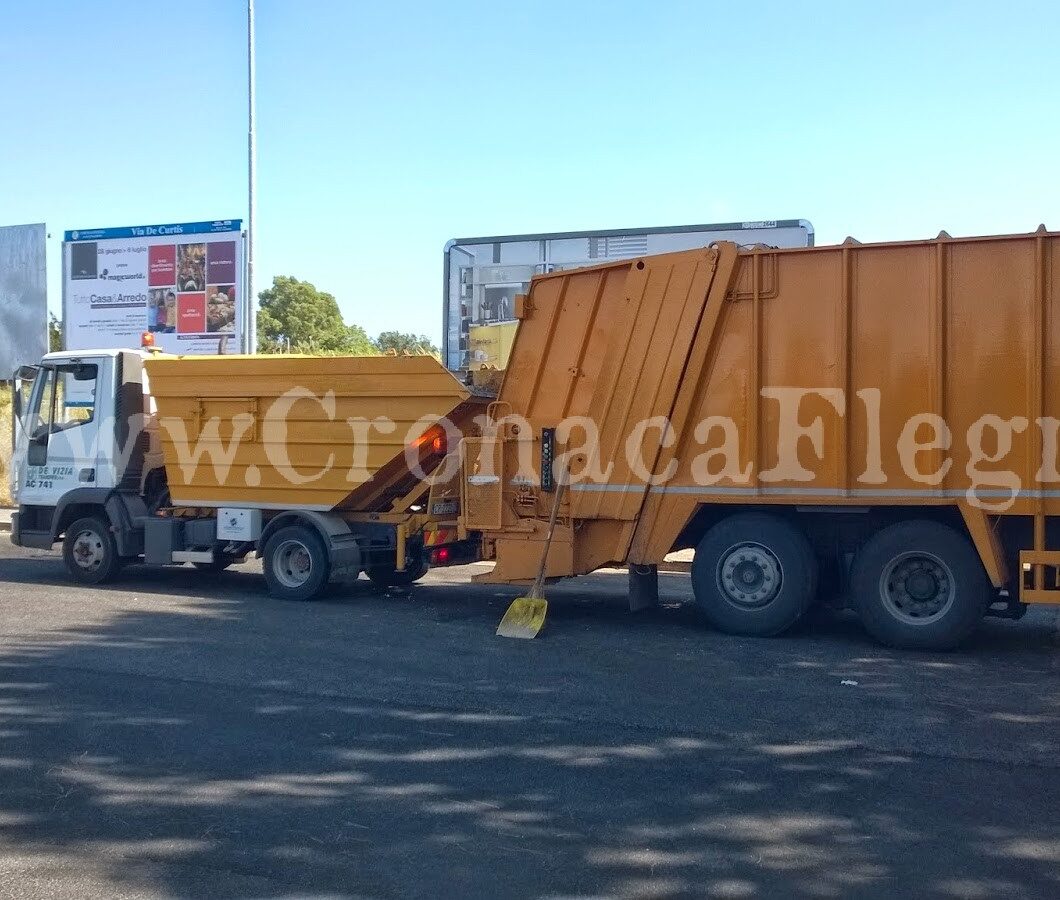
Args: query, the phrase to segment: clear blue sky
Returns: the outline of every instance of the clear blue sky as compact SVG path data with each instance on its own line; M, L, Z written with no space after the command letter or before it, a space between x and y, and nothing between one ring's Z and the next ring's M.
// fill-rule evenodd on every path
M1060 3L821 3L538 2L379 3L258 0L259 176L258 287L277 274L294 274L336 294L347 318L374 332L394 328L440 336L442 247L451 236L799 217L813 221L819 244L852 235L867 240L1033 230L1041 221L1060 230ZM40 0L6 4L0 40L3 128L0 143L0 225L44 220L49 227L50 304L59 306L59 242L65 229L246 217L245 12L241 0L183 0L175 4L127 0Z

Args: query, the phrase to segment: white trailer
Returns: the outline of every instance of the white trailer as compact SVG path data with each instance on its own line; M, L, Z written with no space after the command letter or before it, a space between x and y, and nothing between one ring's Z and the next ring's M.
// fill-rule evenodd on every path
M472 366L471 327L514 321L514 297L527 291L533 275L644 255L700 248L717 241L731 241L741 246L764 245L781 248L814 246L814 228L805 218L660 227L458 238L447 242L444 249L443 300L443 361L453 373L466 373Z

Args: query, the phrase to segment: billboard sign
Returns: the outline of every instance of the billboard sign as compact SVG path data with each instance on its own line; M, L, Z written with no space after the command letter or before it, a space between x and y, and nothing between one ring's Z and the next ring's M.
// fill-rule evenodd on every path
M65 349L140 347L143 332L152 332L156 346L167 352L183 354L217 354L223 338L228 337L225 353L239 352L244 338L243 305L244 276L241 219L209 222L66 231L63 247L63 316Z
M46 229L44 224L0 227L0 380L7 380L18 366L36 362L47 349Z
M634 229L551 233L456 239L447 242L444 253L443 357L449 370L460 373L492 363L483 358L476 339L476 327L514 321L514 297L528 290L531 277L536 274L652 254L706 247L714 241L727 240L745 246L760 244L781 248L813 246L813 226L804 219L796 219Z

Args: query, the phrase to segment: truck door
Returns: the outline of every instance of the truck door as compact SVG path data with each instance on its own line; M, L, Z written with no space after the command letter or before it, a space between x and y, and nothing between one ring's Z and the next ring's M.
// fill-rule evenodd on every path
M25 463L27 433L24 422L28 412L34 382L39 371L39 366L23 366L14 372L12 379L12 427L11 442L12 456L8 474L11 496L17 496L20 484L20 475Z
M65 493L77 487L113 487L113 467L99 463L110 455L110 447L102 445L99 400L103 393L100 388L109 376L111 361L104 356L60 362L48 362L39 367L29 405L18 427L22 430L25 452L17 462L17 499L20 505L54 506Z

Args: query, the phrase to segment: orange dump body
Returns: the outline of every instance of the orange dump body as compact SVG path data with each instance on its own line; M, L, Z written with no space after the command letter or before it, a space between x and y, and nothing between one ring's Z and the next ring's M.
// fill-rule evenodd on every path
M466 443L463 525L483 532L497 563L490 581L531 579L538 563L552 494L541 483L543 448L561 460L571 479L548 564L549 575L583 574L608 563L659 563L704 504L853 505L951 505L959 508L996 584L1002 576L990 552L990 531L999 516L1026 516L1035 523L1035 550L1044 551L1044 519L1060 513L1060 475L1056 474L1057 428L1060 417L1060 235L1042 230L1034 234L992 237L790 249L741 249L729 244L539 276L520 305L521 320L494 416L510 423ZM571 417L584 417L599 434L595 444Z
M409 460L421 460L428 471L439 461L426 440L435 418L448 417L459 424L479 410L466 389L434 357L329 357L260 355L201 357L153 357L146 364L172 502L190 506L242 506L281 510L302 509L371 512L398 511L394 504L417 490L418 480L410 471Z

